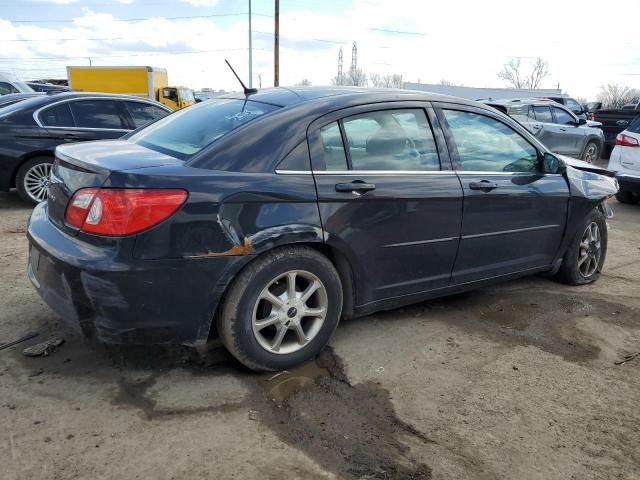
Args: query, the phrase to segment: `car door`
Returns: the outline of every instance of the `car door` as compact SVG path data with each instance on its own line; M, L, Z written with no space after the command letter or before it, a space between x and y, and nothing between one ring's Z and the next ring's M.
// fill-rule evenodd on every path
M581 156L585 146L584 142L585 138L585 130L579 126L578 119L566 110L552 105L551 109L554 119L554 123L557 127L559 132L558 134L559 144L557 148L557 152L567 155L577 156Z
M448 285L459 240L462 200L462 193L459 181L451 169L445 143L432 112L424 102L395 102L355 107L330 114L310 124L308 134L321 218L327 242L347 254L356 279L357 303L361 305L384 299L442 288Z
M555 152L562 153L556 149L561 146L562 139L560 138L560 131L558 126L554 122L550 107L547 105L533 105L533 111L535 118L535 122L531 131L536 137L541 142L550 149Z
M526 131L514 122L482 109L441 104L436 109L445 133L454 168L460 179L464 193L463 216L460 246L452 274L452 284L462 284L550 266L557 252L564 232L569 194L567 183L563 176L540 173L540 152L527 138Z

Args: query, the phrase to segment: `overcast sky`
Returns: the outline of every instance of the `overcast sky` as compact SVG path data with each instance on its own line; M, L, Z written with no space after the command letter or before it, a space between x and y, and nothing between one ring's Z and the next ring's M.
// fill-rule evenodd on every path
M307 77L314 85L327 85L337 72L338 49L343 48L345 72L350 66L352 41L358 43L358 66L368 73L401 73L405 81L436 83L443 79L466 86L497 87L506 85L496 75L510 57L521 57L525 66L538 55L549 62L550 74L540 86L547 88L559 86L571 95L594 99L601 84L620 83L635 87L640 85L640 40L635 27L640 16L640 0L617 0L607 3L600 0L537 0L533 1L465 0L281 0L281 85L292 85ZM0 0L0 71L12 71L24 79L65 76L65 65L88 65L90 56L94 65L150 65L168 69L170 83L199 88L238 89L223 60L228 58L244 79L248 76L248 0ZM253 83L257 87L261 73L263 87L273 85L273 0L253 0Z

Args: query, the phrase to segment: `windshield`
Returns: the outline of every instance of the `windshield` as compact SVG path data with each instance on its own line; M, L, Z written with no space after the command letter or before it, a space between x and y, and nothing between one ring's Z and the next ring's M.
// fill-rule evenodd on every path
M186 159L196 154L222 136L255 119L278 109L276 106L250 101L231 99L219 99L201 103L174 113L133 134L128 140L141 145L181 159Z
M195 102L194 94L192 90L191 89L181 88L180 90L180 94L181 98L185 101Z

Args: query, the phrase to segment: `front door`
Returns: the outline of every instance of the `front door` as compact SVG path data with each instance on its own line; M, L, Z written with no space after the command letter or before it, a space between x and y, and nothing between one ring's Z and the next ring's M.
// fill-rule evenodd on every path
M463 219L460 247L453 271L452 284L462 284L551 265L560 245L565 226L569 193L564 176L541 174L538 149L526 139L526 131L514 122L482 109L443 104L437 111L444 127L452 160L461 182L464 193Z
M558 107L551 107L554 118L554 122L559 132L559 140L561 143L561 147L558 147L558 153L579 157L582 155L584 147L585 130L579 126L577 119L567 111Z
M311 125L309 132L314 177L316 181L320 213L327 243L346 253L354 273L359 305L448 286L459 239L462 201L462 192L458 178L451 169L447 154L438 148L430 120L436 120L426 103L397 103L351 108L325 116Z

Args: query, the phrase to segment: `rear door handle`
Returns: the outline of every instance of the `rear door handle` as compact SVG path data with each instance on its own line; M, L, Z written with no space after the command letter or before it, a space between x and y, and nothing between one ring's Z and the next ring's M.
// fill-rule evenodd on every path
M479 182L473 182L469 183L469 188L472 190L479 190L487 192L492 190L498 188L498 184L487 180L483 180Z
M368 183L358 180L348 183L341 183L335 184L335 190L338 192L351 192L357 194L363 194L376 189L375 184Z

